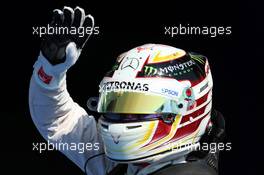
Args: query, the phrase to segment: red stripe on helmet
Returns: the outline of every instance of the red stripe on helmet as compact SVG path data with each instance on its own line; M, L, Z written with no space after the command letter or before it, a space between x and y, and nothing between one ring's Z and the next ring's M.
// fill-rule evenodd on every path
M192 118L194 119L200 115L202 115L205 111L205 109L209 103L208 104L201 108L187 115L183 116L180 124L182 124L188 121L190 121L191 117Z
M170 133L171 127L173 125L165 123L163 120L159 120L159 122L156 130L153 136L151 141L146 145L148 145L152 143L161 139L166 136Z
M207 104L203 107L189 114L182 117L181 124L187 122L185 121L189 121L191 116L193 119L200 115L204 113L206 107L209 103ZM196 100L196 107L200 106L201 105L207 101L208 97L208 95L210 91L209 92L205 94L205 95L200 98Z
M178 129L174 136L169 142L173 142L187 136L191 134L197 130L201 122L211 111L209 111L209 112L197 120L189 124Z
M211 90L209 90L205 95L196 100L196 105L197 107L207 101L209 93Z
M197 130L200 125L201 121L207 116L208 116L209 113L210 115L210 111L202 117L195 121L181 128L177 129L177 130L173 138L167 142L166 142L163 144L155 148L152 149L156 149L165 145L167 145L174 142L191 134Z

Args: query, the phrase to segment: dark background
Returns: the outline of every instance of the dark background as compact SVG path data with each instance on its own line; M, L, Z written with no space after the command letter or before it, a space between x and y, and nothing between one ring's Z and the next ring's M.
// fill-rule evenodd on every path
M260 140L261 116L258 110L260 105L257 101L262 93L258 83L262 65L258 52L262 49L257 45L258 35L257 17L259 13L256 4L245 2L226 2L182 3L178 1L154 1L146 2L138 1L114 3L94 2L81 0L77 2L48 0L35 2L13 2L3 8L8 12L3 12L2 19L5 38L3 52L7 53L2 57L1 74L2 103L1 112L2 147L1 154L10 174L24 173L43 174L79 174L83 173L77 167L61 154L54 151L41 154L32 150L32 142L40 142L44 141L33 124L29 113L28 102L28 88L33 65L39 53L40 38L32 34L34 26L44 26L51 20L51 13L54 8L61 8L65 5L73 7L79 5L94 16L96 25L100 27L100 34L91 38L85 47L77 64L68 71L68 89L75 101L85 108L88 97L97 95L99 83L106 71L110 69L117 55L134 47L147 43L158 43L170 45L190 51L194 51L205 55L209 58L214 80L214 107L222 112L226 118L227 134L226 141L232 142L232 151L220 153L220 175L231 174L262 174L257 168L261 161L261 147ZM193 26L232 26L232 35L220 36L213 38L209 36L182 35L172 38L165 34L164 26L177 26L181 23Z

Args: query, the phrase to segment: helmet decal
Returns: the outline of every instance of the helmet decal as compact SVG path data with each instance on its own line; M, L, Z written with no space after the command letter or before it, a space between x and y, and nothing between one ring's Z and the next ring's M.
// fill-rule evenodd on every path
M180 50L176 52L168 55L162 56L160 56L161 51L157 53L155 57L152 59L152 63L158 63L163 62L170 61L174 59L177 59L185 55L186 54L185 51L181 50Z
M105 150L106 154L110 159L129 163L133 162L148 161L152 160L153 156L164 156L173 150L175 154L187 149L183 147L194 147L193 143L197 143L202 135L203 135L210 120L212 105L212 92L213 82L209 64L206 57L197 53L189 52L169 46L156 44L147 44L130 50L120 55L112 68L103 79L100 84L100 94L97 111L104 115L99 120L99 131L105 144Z

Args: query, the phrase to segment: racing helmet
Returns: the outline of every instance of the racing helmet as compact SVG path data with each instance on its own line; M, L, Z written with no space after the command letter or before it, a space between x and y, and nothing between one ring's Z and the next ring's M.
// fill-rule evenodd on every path
M156 158L161 158L170 155L183 155L188 153L198 144L201 137L206 131L207 127L210 126L210 120L212 104L212 91L213 83L210 69L208 61L206 57L197 53L187 52L181 49L165 45L157 44L147 44L135 48L118 56L117 61L109 72L108 71L100 84L100 93L97 110L101 115L98 122L100 134L104 143L106 156L110 159L119 162L133 163L142 162L150 162Z

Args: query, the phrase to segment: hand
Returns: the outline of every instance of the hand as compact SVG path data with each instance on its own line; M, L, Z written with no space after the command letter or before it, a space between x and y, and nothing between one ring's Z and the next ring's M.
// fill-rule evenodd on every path
M84 10L77 6L74 10L69 7L64 7L63 11L57 9L53 11L53 19L49 27L53 27L54 30L59 29L66 30L66 32L57 33L51 34L45 34L41 46L41 51L37 61L34 65L34 69L33 76L36 82L42 87L49 89L54 89L62 87L63 84L65 84L67 70L76 62L80 54L82 49L92 33L94 28L94 18L90 15L86 16ZM84 31L82 35L78 34L78 29L83 29ZM67 30L70 31L74 30L75 32L67 32ZM89 26L90 30L86 30ZM85 33L87 31L90 33Z
M85 11L81 8L77 6L74 10L69 7L64 7L63 10L55 9L53 12L53 19L50 25L52 27L55 29L62 29L60 33L50 34L46 34L43 39L41 46L41 51L44 57L53 65L64 63L66 59L71 59L66 61L71 65L67 65L68 68L73 65L77 60L80 54L81 50L91 35L94 27L94 18L90 15L85 16ZM78 32L68 32L72 30L78 31L78 28L83 28L84 30L83 35L80 36ZM90 26L90 32L86 34L86 28ZM71 53L76 52L74 57L72 56L66 56Z

